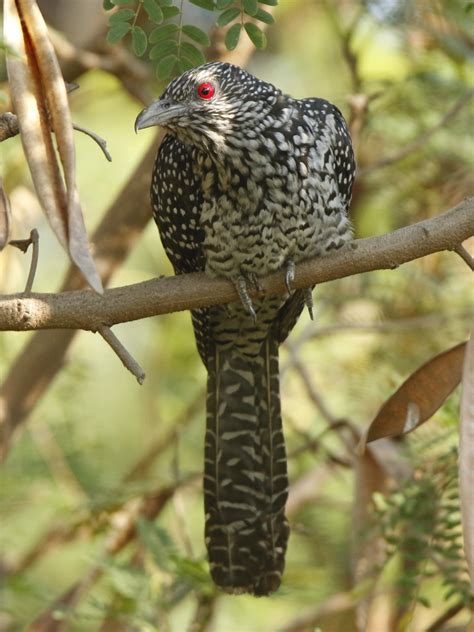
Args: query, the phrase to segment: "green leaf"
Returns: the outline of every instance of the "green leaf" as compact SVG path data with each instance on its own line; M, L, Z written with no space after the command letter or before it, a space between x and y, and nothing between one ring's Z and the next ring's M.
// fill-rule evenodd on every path
M186 35L191 39L203 46L210 46L210 40L207 34L199 28L192 25L184 25L182 28L182 32Z
M180 11L178 7L174 6L164 6L162 7L162 11L164 18L165 19L169 19L176 16L180 14Z
M235 19L241 14L240 9L236 8L229 8L221 13L217 19L216 23L220 28L228 24Z
M265 48L267 44L267 39L264 32L257 26L252 23L245 23L245 29L249 37L256 48L261 49Z
M158 59L162 57L166 57L172 54L175 54L177 50L177 42L174 40L163 40L152 47L149 53L150 59Z
M109 17L108 22L109 26L113 26L121 22L127 21L135 16L135 12L129 9L123 9L118 11Z
M239 42L241 32L242 24L234 24L227 32L225 38L225 45L228 50L234 50Z
M188 42L181 42L181 54L186 58L190 60L195 66L205 63L205 58L202 52L197 47L192 44Z
M147 36L144 30L140 26L135 26L132 30L132 44L134 52L139 58L145 53L148 44L147 40Z
M178 26L175 24L165 24L167 25L160 26L154 29L151 33L149 37L150 43L156 43L165 39L173 37L178 31Z
M161 7L168 7L172 6L173 2L173 0L158 0Z
M113 9L115 5L113 4L111 0L103 0L103 7L105 11L107 11Z
M178 69L180 73L183 73L190 69L194 67L194 64L188 59L184 57L181 57L178 61Z
M162 10L155 0L143 0L143 4L144 8L151 20L158 24L162 23L164 18Z
M260 3L263 4L270 6L277 6L278 4L278 0L259 0Z
M243 4L244 12L249 15L253 16L257 13L258 7L257 0L243 0Z
M175 66L178 60L177 55L169 55L161 60L157 66L156 71L157 76L161 79L165 79L169 78L172 74Z
M109 31L107 35L107 42L110 44L114 44L120 41L131 29L131 25L127 22L121 22L113 26Z
M273 24L275 21L274 16L269 13L263 9L259 8L256 13L254 17L258 20L267 24Z
M132 3L131 2L131 0L111 0L114 5L119 6L120 6Z
M215 7L218 10L222 10L226 8L233 3L234 0L216 0Z
M213 11L215 7L214 6L214 1L212 0L189 0L191 4L193 4L201 8L211 11Z

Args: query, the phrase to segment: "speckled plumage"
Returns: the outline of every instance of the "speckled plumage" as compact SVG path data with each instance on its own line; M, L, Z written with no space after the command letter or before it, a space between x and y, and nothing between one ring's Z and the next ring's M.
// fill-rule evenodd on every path
M186 72L170 84L159 101L139 116L139 127L149 126L156 120L164 125L168 133L160 148L153 173L152 190L153 211L165 249L177 274L205 270L209 275L229 277L245 295L245 287L260 277L281 269L290 271L296 262L312 256L321 256L342 246L352 235L348 215L355 166L349 133L340 111L327 101L315 98L296 100L231 64L211 63ZM280 584L289 530L284 513L288 486L279 397L278 346L286 338L304 306L305 292L293 290L289 296L265 296L253 301L256 319L249 313L249 307L239 302L195 311L192 315L198 350L208 371L208 392L204 487L206 519L206 539L212 575L218 586L232 593L247 592L263 596L277 589ZM196 88L204 82L210 83L216 92L208 101L200 98Z

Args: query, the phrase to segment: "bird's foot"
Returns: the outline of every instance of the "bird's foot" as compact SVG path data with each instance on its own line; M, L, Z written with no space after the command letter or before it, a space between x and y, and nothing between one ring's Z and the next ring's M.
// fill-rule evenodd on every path
M287 264L285 276L285 284L289 295L292 291L292 284L295 278L295 265L294 261L291 260L287 262Z
M306 288L304 291L304 298L305 304L308 310L311 320L314 320L313 313L313 305L312 288Z
M247 280L243 275L239 275L233 279L234 285L239 295L242 304L253 318L256 322L257 316L253 304L252 300L248 292L247 285Z
M261 294L265 292L261 284L259 277L254 273L249 273L247 276L248 279L252 284L257 292Z

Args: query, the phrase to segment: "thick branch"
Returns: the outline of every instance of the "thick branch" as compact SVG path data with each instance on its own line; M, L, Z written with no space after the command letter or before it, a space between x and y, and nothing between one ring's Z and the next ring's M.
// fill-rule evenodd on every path
M201 272L174 277L155 279L132 285L108 290L102 297L90 291L76 291L57 294L32 294L25 298L21 293L0 298L0 330L67 329L82 329L96 331L102 327L161 314L221 304L237 300L237 294L231 283L225 280L210 278ZM474 198L469 198L454 208L437 217L400 229L388 234L354 241L336 253L323 258L316 258L297 264L294 288L301 288L360 273L380 269L393 269L404 263L438 251L451 250L474 234ZM284 293L286 289L282 273L275 273L262 282L265 293Z

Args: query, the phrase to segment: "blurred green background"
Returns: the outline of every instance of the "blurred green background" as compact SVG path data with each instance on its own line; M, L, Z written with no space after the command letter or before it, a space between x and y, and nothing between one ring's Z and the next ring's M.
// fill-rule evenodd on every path
M282 349L282 402L292 485L307 482L306 492L297 491L285 576L281 590L269 599L215 595L208 579L203 536L203 514L200 478L203 457L205 372L196 352L188 313L172 314L117 326L113 329L147 372L146 382L140 387L99 336L81 331L73 341L66 363L16 439L3 469L0 493L2 563L5 573L0 629L20 631L74 583L98 566L104 572L71 611L58 607L55 616L71 630L216 630L267 632L281 629L339 631L357 630L357 608L343 605L356 583L352 575L355 476L345 430L327 432L328 425L342 419L363 430L382 404L410 373L435 354L467 338L473 295L469 269L455 253L441 252L390 271L371 272L322 285L315 290L315 323L304 313L290 339L290 348ZM472 87L472 2L390 0L352 1L282 0L267 34L268 48L252 57L247 69L296 97L321 96L337 104L350 122L360 171L355 187L352 214L357 238L381 234L443 212L472 193L472 108L463 102L454 115L445 117ZM70 96L74 120L105 137L114 162L108 164L90 138L76 134L79 190L90 235L154 138L152 130L135 136L132 125L142 105L128 93L120 79L94 68L77 78L81 88ZM53 292L59 287L69 262L47 226L33 192L18 136L1 144L2 176L13 207L13 238L26 237L33 226L40 232L40 257L34 291ZM406 440L402 457L420 471L456 442L459 395L456 391L433 419ZM151 221L123 267L113 277L112 286L121 286L172 272ZM177 487L154 523L142 519L138 536L118 554L104 558L103 550L112 532L143 497L168 486ZM440 576L424 579L421 589L430 606L414 602L408 630L421 630L459 598L456 594L444 602ZM20 292L27 275L30 258L9 247L0 256L1 293ZM380 570L379 616L368 630L385 630L387 610L397 612L396 560ZM31 334L8 332L0 336L0 372L3 377ZM135 477L127 476L151 447L157 446L157 457ZM284 627L323 605L328 611L301 627ZM378 164L421 138L414 151L384 166ZM190 21L207 18L207 13L184 3ZM467 623L467 609L462 609L452 625ZM158 94L161 89L150 70L149 88ZM71 532L66 541L53 542L60 530ZM76 3L82 13L92 10L92 2ZM435 133L423 141L422 135L441 122Z

